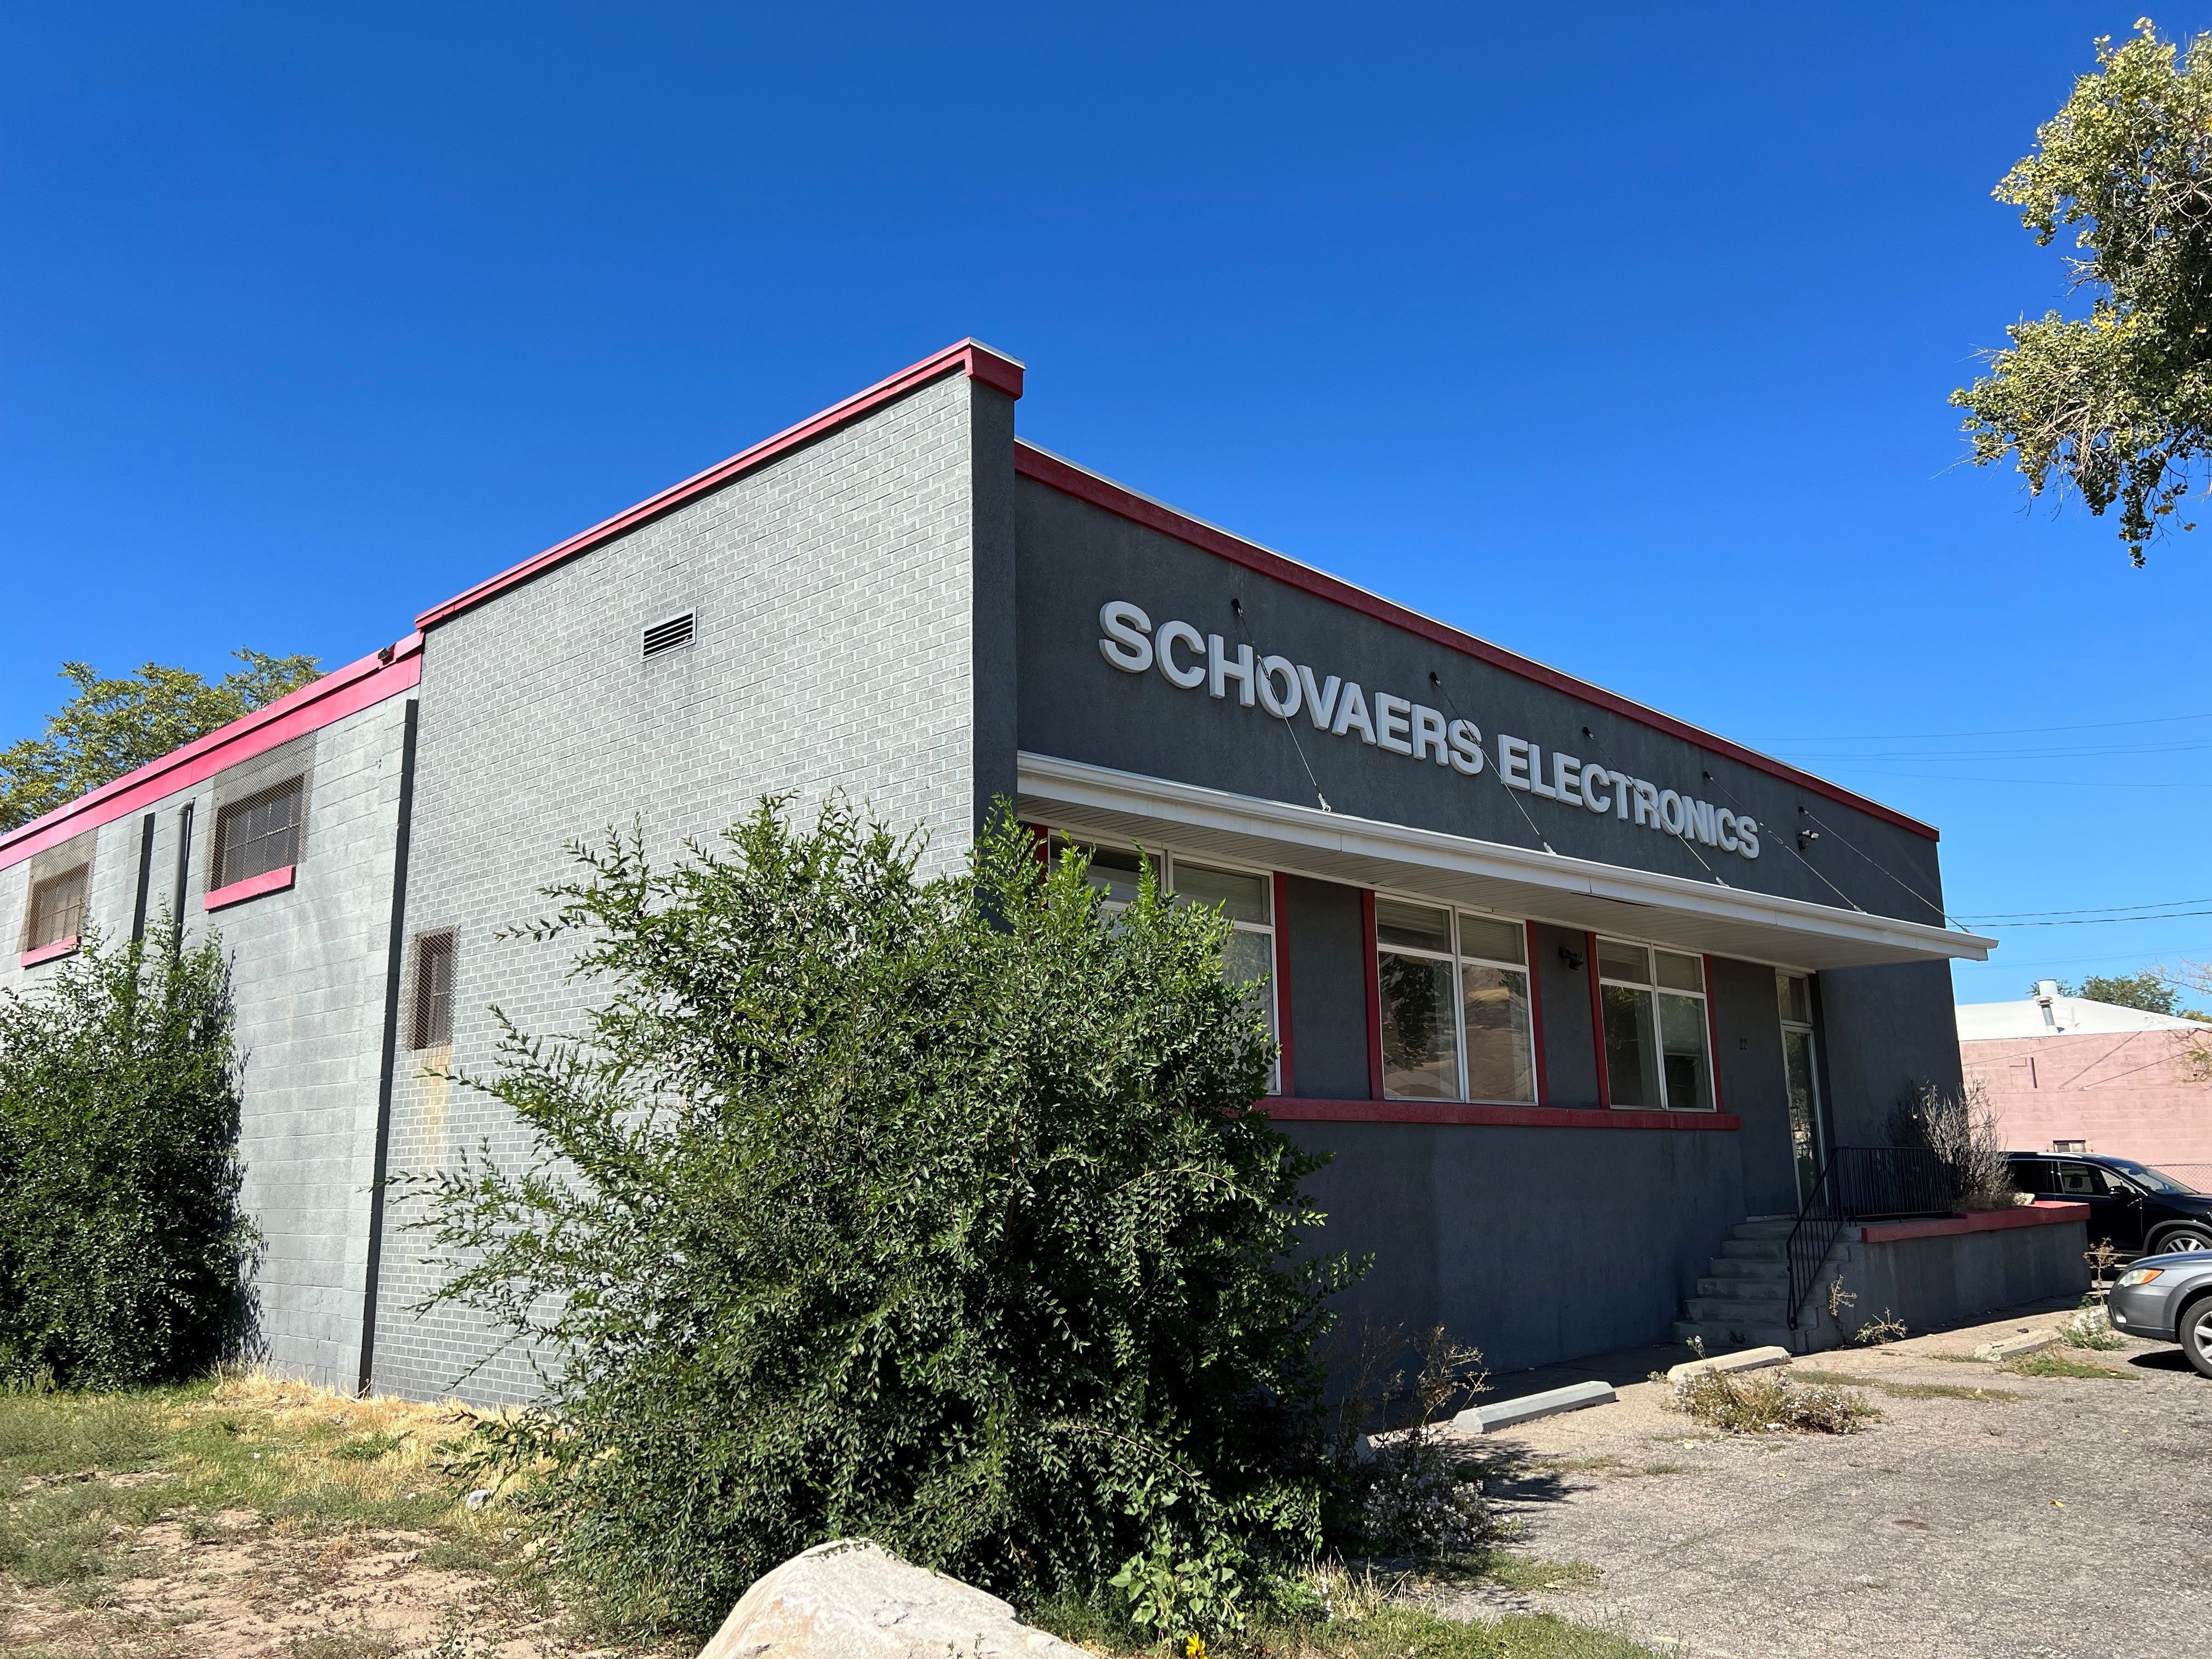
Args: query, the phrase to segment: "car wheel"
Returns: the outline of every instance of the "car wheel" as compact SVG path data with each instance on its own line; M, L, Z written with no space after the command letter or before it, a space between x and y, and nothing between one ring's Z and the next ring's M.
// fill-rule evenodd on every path
M2185 1358L2193 1368L2206 1377L2212 1377L2212 1295L2199 1297L2183 1310L2178 1322L2177 1334Z
M2159 1234L2152 1243L2150 1254L2160 1254L2212 1250L2212 1229L2198 1224L2185 1224Z

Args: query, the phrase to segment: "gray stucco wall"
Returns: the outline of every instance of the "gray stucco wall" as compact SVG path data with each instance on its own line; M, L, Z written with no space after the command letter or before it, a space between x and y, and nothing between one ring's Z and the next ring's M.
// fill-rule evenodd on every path
M1307 1099L1366 1099L1370 1087L1364 956L1368 946L1359 889L1293 876L1285 883L1288 902L1283 920L1290 961L1287 1026L1293 1037L1292 1094Z
M1898 1101L1923 1082L1954 1093L1964 1084L1948 963L1825 971L1816 977L1822 1047L1835 1141L1842 1145L1887 1145L1886 1119Z
M570 873L562 842L638 820L655 860L672 860L684 837L712 839L769 792L794 792L802 819L835 790L900 830L923 823L935 832L925 867L942 869L961 859L981 810L1013 787L1011 399L957 374L940 380L433 629L427 641L406 925L409 934L457 927L453 1066L481 1073L494 1061L493 1004L535 1034L578 1030L591 992L564 979L573 949L494 937L539 908L538 889ZM471 1398L511 1401L535 1391L526 1355L513 1349L488 1360L500 1338L471 1313L410 1311L436 1285L407 1205L389 1207L379 1292L374 1386L419 1398L448 1394L471 1366ZM526 1158L526 1141L496 1102L422 1073L425 1055L403 1049L393 1103L389 1164L395 1172L444 1167L482 1137L502 1161ZM695 644L648 662L640 658L642 628L686 609L698 614Z
M243 1055L240 1152L246 1172L240 1201L263 1235L257 1278L257 1358L283 1374L349 1389L357 1382L385 992L390 891L405 698L393 697L315 732L304 848L294 886L209 915L202 910L221 775L158 800L149 885L149 929L173 904L180 810L189 800L195 810L185 910L188 939L215 931L232 963L238 1045ZM140 863L142 809L99 830L91 899L92 919L111 942L129 939ZM58 963L21 969L11 946L20 933L27 866L0 872L0 935L11 947L0 963L0 985L32 989L59 971Z
M1334 811L1526 848L1540 837L1560 854L1705 880L1711 868L1738 887L1834 906L1839 891L1866 911L1927 923L1941 920L1930 905L1942 902L1936 843L1919 834L1521 675L1243 567L1025 477L1018 480L1020 743L1028 750L1284 802L1315 805L1307 763ZM1303 713L1286 724L1237 698L1174 688L1157 672L1132 675L1110 666L1098 650L1100 606L1116 599L1139 605L1158 626L1173 617L1222 637L1230 652L1244 641L1311 668L1474 720L1488 738L1508 732L1753 815L1789 835L1768 836L1756 860L1700 847L1628 823L1504 787L1492 766L1474 778L1316 730ZM1794 852L1801 805L1831 827L1823 838ZM1295 723L1304 760L1285 728Z
M1300 1146L1333 1156L1307 1187L1328 1220L1310 1237L1313 1248L1376 1255L1376 1268L1338 1303L1345 1324L1355 1331L1362 1317L1407 1327L1409 1337L1441 1321L1455 1339L1480 1346L1492 1370L1515 1370L1617 1347L1668 1340L1683 1296L1744 1211L1736 1133L1723 1131L1685 1132L1289 1123L1284 1128Z

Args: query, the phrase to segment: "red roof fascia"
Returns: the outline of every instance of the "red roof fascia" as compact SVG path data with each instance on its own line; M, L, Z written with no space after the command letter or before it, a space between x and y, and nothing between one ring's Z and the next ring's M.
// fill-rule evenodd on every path
M1937 829L1809 774L1421 615L1151 500L1017 439L1015 461L1018 474L1246 568L1630 720L1748 766L1935 842L1941 837Z
M317 730L416 686L421 678L422 636L418 633L391 647L342 667L276 702L0 836L0 870L11 867L41 851L122 817L300 736Z
M941 376L957 370L1018 400L1023 392L1024 365L970 338L957 343L805 420L479 584L416 617L417 629L428 630L562 563L723 486L750 470L767 463Z

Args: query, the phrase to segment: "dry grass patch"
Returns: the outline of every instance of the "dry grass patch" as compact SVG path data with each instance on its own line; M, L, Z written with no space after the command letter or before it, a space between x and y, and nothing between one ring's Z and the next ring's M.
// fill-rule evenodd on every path
M1871 1389L1888 1397L1905 1399L1957 1399L1988 1403L2012 1403L2023 1397L2013 1390L1959 1384L1904 1382L1802 1367L1792 1367L1792 1374L1806 1383L1835 1386L1857 1386Z
M470 1419L464 1407L350 1397L264 1375L233 1375L191 1386L112 1395L0 1392L0 1648L84 1659L121 1654L178 1659L544 1659L580 1650L583 1639L532 1560L535 1550L495 1501L471 1508L468 1491L449 1465Z

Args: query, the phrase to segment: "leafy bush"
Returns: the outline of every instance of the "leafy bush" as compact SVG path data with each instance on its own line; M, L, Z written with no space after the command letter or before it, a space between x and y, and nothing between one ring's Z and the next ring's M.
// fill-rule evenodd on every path
M573 850L583 867L527 938L578 942L574 973L604 991L580 1036L544 1041L507 1024L493 1074L468 1081L508 1104L535 1142L530 1167L503 1167L483 1152L453 1170L405 1177L451 1274L433 1299L488 1310L544 1358L544 1401L480 1431L481 1468L525 1477L516 1498L562 1537L562 1558L629 1620L704 1630L764 1571L814 1543L850 1534L1027 1601L1095 1592L1114 1574L1153 1627L1173 1632L1229 1625L1279 1565L1311 1557L1324 1481L1312 1340L1347 1264L1297 1255L1298 1229L1320 1223L1298 1191L1315 1166L1256 1110L1273 1057L1265 1023L1221 972L1228 924L1215 911L1170 902L1151 878L1109 923L1078 854L1045 869L1027 832L1003 820L956 877L919 878L918 848L832 803L805 832L770 799L714 848L657 871L634 835Z
M1729 1433L1797 1432L1853 1433L1881 1416L1881 1411L1855 1389L1827 1383L1796 1383L1784 1370L1766 1370L1750 1373L1694 1371L1674 1383L1665 1406L1685 1413L1702 1425Z
M1411 1382L1399 1360L1408 1346L1402 1327L1363 1321L1357 1351L1335 1413L1333 1449L1342 1502L1331 1517L1340 1541L1374 1553L1422 1557L1465 1557L1483 1550L1502 1535L1480 1480L1463 1477L1461 1460L1437 1434L1437 1423L1488 1384L1480 1350L1451 1341L1441 1325L1426 1333ZM1371 1437L1359 1431L1370 1425L1380 1431Z
M238 1208L239 1073L228 968L213 938L178 955L159 942L110 951L93 934L33 994L0 993L0 1376L109 1389L185 1376L228 1355L241 1335L252 1231Z
M2081 1310L2059 1328L2062 1338L2069 1346L2095 1351L2115 1351L2125 1348L2125 1340L2112 1330L2105 1309L2100 1306Z
M1902 1147L1923 1148L1934 1153L1949 1174L1960 1206L1967 1210L2002 1209L2013 1205L2014 1190L2007 1158L2005 1142L1984 1085L1978 1078L1968 1078L1960 1092L1949 1092L1923 1083L1893 1108L1887 1125L1893 1143Z

